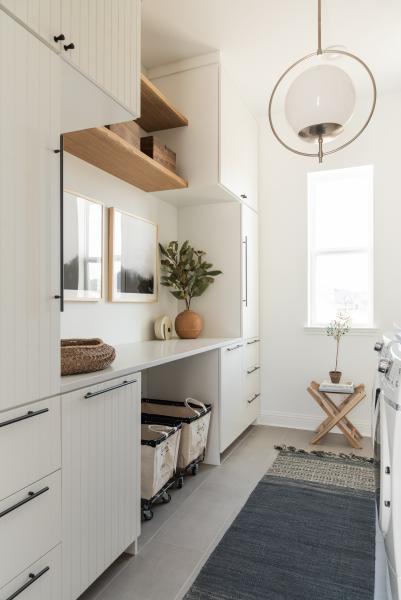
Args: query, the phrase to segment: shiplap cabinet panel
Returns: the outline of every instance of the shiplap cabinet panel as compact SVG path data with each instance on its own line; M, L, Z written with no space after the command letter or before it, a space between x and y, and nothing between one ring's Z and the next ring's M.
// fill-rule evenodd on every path
M0 590L0 600L7 600L14 598L14 594L18 594L18 600L61 600L61 545L58 545L52 550L16 577ZM26 589L19 594L18 593L28 582L32 582ZM31 575L37 576L33 582Z
M13 15L40 37L48 44L58 52L62 49L61 43L53 39L61 33L61 0L0 0L0 5L4 7Z
M0 411L52 395L56 395L59 389L60 358L59 353L59 301L53 298L59 291L59 155L53 152L59 145L59 60L57 55L4 12L0 10L0 79L3 83L0 87L0 329L0 378L1 382Z
M56 397L29 405L0 413L0 500L53 472L61 467L61 439L60 398Z
M139 536L140 523L140 373L67 394L62 396L63 526L63 600L74 600ZM88 398L87 393L103 391L110 388L115 388ZM133 381L130 385L118 386L125 381Z
M130 111L133 116L139 116L140 99L140 0L61 0L61 29L66 37L66 45L73 43L75 48L62 52L61 56L75 66L78 70L103 89Z
M19 573L60 543L61 539L61 479L60 470L29 486L0 502L0 513L10 511L2 516L0 520L0 588L8 583ZM31 498L18 508L13 509L14 505Z

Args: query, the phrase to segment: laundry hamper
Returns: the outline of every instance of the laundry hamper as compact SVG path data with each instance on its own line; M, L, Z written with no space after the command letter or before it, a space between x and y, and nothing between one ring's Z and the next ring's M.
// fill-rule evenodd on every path
M141 492L143 515L145 520L149 520L154 516L151 507L159 498L165 503L170 501L171 498L167 491L175 481L174 477L176 469L181 431L181 423L176 421L174 425L167 425L151 423L146 423L146 418L142 420L141 431Z
M198 463L204 460L208 434L212 406L203 404L200 400L189 398L183 402L149 399L142 399L142 415L151 421L168 425L173 423L178 419L182 424L182 428L179 447L177 466L177 472L182 473L190 469L194 476L198 470Z

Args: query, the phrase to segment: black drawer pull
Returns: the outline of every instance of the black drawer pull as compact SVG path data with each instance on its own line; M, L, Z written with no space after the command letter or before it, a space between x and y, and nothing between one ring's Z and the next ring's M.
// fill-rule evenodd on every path
M255 366L253 369L247 370L247 373L248 375L251 374L260 369L260 366Z
M70 42L72 43L66 44L64 44L64 50L66 51L75 49L75 47L74 43Z
M233 347L227 348L227 351L231 352L232 351L236 350L242 347L242 344L239 344Z
M0 518L1 518L12 512L22 506L38 497L51 489L47 486L37 492L28 492L28 496L14 505L0 512Z
M62 34L56 35L58 36L53 36L54 41L57 43L61 41L65 41L65 35L61 33Z
M127 380L117 385L113 386L94 392L90 392L86 393L84 397L88 398L102 394L125 386L130 385L137 382L136 378L133 380Z
M248 341L247 344L248 345L250 345L260 342L260 339L256 339L252 341Z
M0 428L3 427L16 423L20 421L28 419L45 413L49 411L48 407L40 410L36 411L29 411L25 414L19 417L14 418L6 421L0 422Z
M260 393L256 393L251 399L248 399L248 404L250 404L257 399L260 395Z
M51 569L48 565L47 567L44 568L39 572L37 574L29 573L29 580L20 588L5 600L13 600L29 587L47 572Z

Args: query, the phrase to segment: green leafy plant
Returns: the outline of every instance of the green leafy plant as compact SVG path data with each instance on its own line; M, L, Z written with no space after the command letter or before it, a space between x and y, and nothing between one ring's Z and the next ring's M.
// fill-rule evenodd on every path
M179 247L178 241L171 241L165 248L161 243L160 245L162 272L161 285L172 288L170 291L175 298L185 301L187 310L189 310L193 298L201 296L214 281L214 278L223 272L219 270L212 270L213 265L205 260L206 253L202 250L196 250L187 240Z
M351 321L351 317L345 313L338 312L336 319L335 319L330 322L326 329L327 336L333 337L336 342L336 358L335 367L334 371L337 371L338 363L339 349L341 338L349 332Z

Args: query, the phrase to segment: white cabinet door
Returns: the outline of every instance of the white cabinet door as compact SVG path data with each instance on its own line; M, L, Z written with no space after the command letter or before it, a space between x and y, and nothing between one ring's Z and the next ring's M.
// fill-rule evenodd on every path
M0 9L0 80L8 84L0 86L0 329L0 378L1 382L0 411L52 395L56 395L59 389L60 360L59 351L59 301L54 296L59 293L59 155L53 152L59 145L59 72L60 62L58 56Z
M63 600L75 600L139 535L140 521L140 373L123 378L114 380L62 396L62 447L63 467L62 471L63 493L62 527L63 535Z
M61 0L0 0L0 4L15 17L36 34L51 47L58 51L62 49L62 40L57 41L53 38L60 36L61 32Z
M245 203L257 210L258 147L258 129L256 121L241 98L241 93L230 79L225 70L221 68L220 73L220 183Z
M0 500L55 471L61 467L60 404L60 397L50 399L0 413Z
M134 117L139 116L140 98L140 0L62 0L61 29L66 38L61 56L71 63L83 74L103 89L118 102L129 110Z
M18 597L18 600L61 600L61 545L59 545L52 550L27 569L21 573L0 590L0 600L8 600Z
M61 539L61 479L60 470L52 474L9 497L0 502L0 588L5 585L19 573L60 543Z
M258 217L257 213L245 206L242 206L242 244L243 250L242 273L242 302L243 306L242 317L242 334L245 339L254 338L259 335L259 271L258 248Z
M246 427L244 423L246 419L246 412L244 394L243 359L243 345L240 343L232 346L225 347L220 350L220 452L222 452L241 434Z

